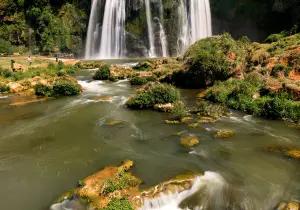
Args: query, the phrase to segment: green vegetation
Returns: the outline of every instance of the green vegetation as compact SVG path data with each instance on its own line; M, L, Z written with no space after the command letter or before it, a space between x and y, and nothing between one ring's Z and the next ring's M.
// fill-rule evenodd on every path
M134 70L139 71L148 71L152 69L151 63L147 62L141 62L143 63L138 63L137 65L133 67Z
M175 120L179 120L188 115L188 111L186 106L185 105L182 101L178 101L174 103L174 106L171 112L172 115Z
M142 77L136 76L130 79L130 84L133 85L137 86L146 84L147 83L153 81L155 81L155 77Z
M178 90L174 87L170 85L166 84L154 83L149 83L148 85L139 92L138 92L136 96L133 97L127 101L127 105L129 108L136 109L144 109L153 108L155 104L159 104L174 103L180 99L180 94Z
M34 88L35 90L35 94L38 96L45 96L49 97L56 96L54 97L63 96L72 96L79 95L81 91L81 88L79 84L75 81L65 79L62 79L58 80L52 85L37 84Z
M111 200L106 208L102 209L105 210L134 210L129 201L127 201L129 200L124 198L120 199L116 199L116 198L112 200Z
M281 73L285 76L288 76L291 70L291 67L285 66L287 65L280 64L276 64L273 68L271 72L271 76L273 76L278 77L279 75L279 73Z
M41 52L46 54L60 52L78 54L80 53L83 46L82 40L86 32L86 24L89 11L90 3L89 1L82 1L64 0L60 1L42 0L20 0L16 1L12 0L3 0L0 4L0 16L1 20L0 25L0 53L11 54L14 52L23 53L29 51L36 53Z
M235 41L229 34L223 34L223 35L207 38L199 41L189 48L184 57L186 65L186 70L177 72L173 74L172 79L176 85L192 88L200 88L209 86L214 84L214 82L227 80L229 78L234 75L237 70L242 70L244 69L246 54L246 50L248 46L248 42L243 39L239 41Z
M108 80L110 77L110 66L108 65L104 65L100 67L99 68L96 72L93 77L94 80Z
M134 187L140 184L140 180L135 177L129 173L123 171L119 173L114 177L112 178L107 180L104 184L103 190L102 192L103 194L107 194L112 193L119 190L125 189L129 187Z
M10 92L8 91L10 90L9 86L8 86L5 84L0 83L0 93Z
M264 93L264 86L262 82L254 81L251 79L240 80L233 79L223 82L221 82L210 88L208 90L206 97L210 101L222 103L234 109L240 110L247 113L272 119L286 119L294 121L299 121L300 117L300 105L299 101L293 101L291 96L285 92L273 93ZM259 97L255 97L256 94Z

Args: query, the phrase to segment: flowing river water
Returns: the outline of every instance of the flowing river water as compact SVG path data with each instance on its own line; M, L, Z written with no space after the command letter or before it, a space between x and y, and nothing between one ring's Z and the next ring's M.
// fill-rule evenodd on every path
M233 112L231 116L227 117L216 123L204 125L201 129L189 128L185 125L168 125L163 122L169 118L167 114L150 111L136 111L128 110L123 104L136 91L130 86L128 81L111 82L91 81L90 73L80 73L78 79L84 90L83 94L77 97L63 98L18 107L9 106L14 97L0 96L0 209L7 210L46 210L60 194L72 188L81 179L108 165L118 165L122 160L129 159L133 160L136 165L133 172L145 181L145 186L155 185L174 176L187 171L204 171L205 175L196 180L194 187L201 186L207 190L194 194L193 190L180 194L163 196L153 201L146 203L143 209L162 209L171 210L178 209L181 201L193 203L196 209L239 209L264 210L273 209L274 205L283 200L300 199L300 178L299 161L289 159L275 154L268 153L262 149L267 145L279 144L300 146L300 130L288 127L283 121L269 121ZM178 132L196 134L200 139L200 144L193 149L189 150L180 147ZM236 136L226 141L213 138L215 129L230 128L236 130ZM194 103L197 90L181 90L184 102ZM112 101L108 102L97 100L97 96L112 96ZM121 120L123 123L113 126L109 124L115 120ZM201 205L205 208L196 208ZM230 202L232 207L227 207Z

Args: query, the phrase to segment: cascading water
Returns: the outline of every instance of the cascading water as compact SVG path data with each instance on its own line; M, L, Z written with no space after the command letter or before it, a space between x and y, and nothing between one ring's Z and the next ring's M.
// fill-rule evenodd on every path
M179 26L178 50L178 54L182 54L189 46L198 40L204 38L208 37L212 35L211 14L210 5L209 0L180 0L180 6L178 7L179 21Z
M197 177L194 181L193 186L188 190L183 191L179 193L165 194L161 194L157 197L152 199L148 199L144 200L144 206L138 210L183 210L180 206L183 201L200 191L205 191L203 195L205 198L201 204L194 208L199 209L207 209L207 204L209 200L222 195L227 184L226 183L222 176L214 172L205 172L204 176ZM183 209L188 210L188 207Z
M149 44L149 56L152 57L156 57L156 53L154 37L153 27L152 18L151 8L150 4L150 0L145 0L146 17L147 21L148 34Z
M136 48L130 48L136 44L129 41L128 49L126 49L126 38L130 31L125 31L126 22L131 10L128 6L137 5L129 0L93 0L89 22L86 44L85 57L88 59L106 59L126 57L130 57ZM179 19L174 24L178 24L177 49L177 55L181 55L193 43L198 40L212 35L211 18L210 7L209 0L179 0L179 5L177 10ZM131 34L132 39L143 46L145 46L147 42L149 46L144 48L148 49L148 55L144 55L144 51L136 54L152 57L168 57L170 51L173 56L175 54L174 49L170 50L167 46L174 46L170 40L176 40L176 34L174 38L174 33L166 30L166 28L170 29L170 26L165 27L164 11L163 0L158 0L154 1L150 0L140 0L139 15L145 14L145 26L147 37L143 36L137 38ZM137 8L133 8L136 16ZM168 40L169 36L173 36L171 39Z

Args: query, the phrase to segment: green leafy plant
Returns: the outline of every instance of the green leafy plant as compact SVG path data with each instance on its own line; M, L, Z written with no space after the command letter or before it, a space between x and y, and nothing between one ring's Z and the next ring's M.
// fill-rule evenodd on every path
M108 80L110 77L110 66L108 65L104 65L100 67L96 72L93 77L94 80Z

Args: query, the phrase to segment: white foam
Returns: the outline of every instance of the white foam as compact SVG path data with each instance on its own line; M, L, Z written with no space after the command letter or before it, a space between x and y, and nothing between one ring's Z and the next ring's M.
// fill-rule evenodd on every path
M159 197L153 199L145 200L144 201L144 206L139 210L183 210L180 206L180 205L184 200L198 192L198 191L202 189L206 189L207 196L209 197L218 196L220 192L221 194L226 183L222 176L217 173L208 171L202 176L197 177L194 181L192 188L188 190L181 192L170 194L161 193ZM203 209L203 206L199 206L199 209Z

